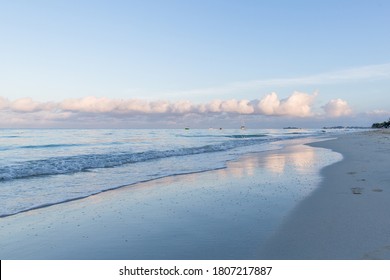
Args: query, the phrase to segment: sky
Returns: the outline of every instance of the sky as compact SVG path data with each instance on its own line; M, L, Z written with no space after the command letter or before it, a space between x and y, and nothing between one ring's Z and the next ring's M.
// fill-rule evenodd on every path
M324 1L284 0L265 1L201 0L129 1L69 0L16 0L10 1L0 0L0 128L49 128L180 128L237 127L244 122L250 128L278 128L286 126L315 127L338 125L370 125L374 122L387 120L390 116L390 1L369 0L365 1L329 0Z

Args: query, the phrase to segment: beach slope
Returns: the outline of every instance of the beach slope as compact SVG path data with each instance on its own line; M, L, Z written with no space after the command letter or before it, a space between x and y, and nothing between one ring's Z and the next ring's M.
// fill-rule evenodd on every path
M309 197L299 204L271 240L261 254L261 258L273 259L390 259L390 176L389 172L390 160L390 133L384 130L348 134L341 136L337 139L310 144L311 146L331 149L343 155L343 160L327 167L322 170L323 180L320 187Z

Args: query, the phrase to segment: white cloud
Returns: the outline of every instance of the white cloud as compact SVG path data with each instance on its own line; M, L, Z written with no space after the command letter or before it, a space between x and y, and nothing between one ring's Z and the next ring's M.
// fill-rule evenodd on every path
M277 111L280 106L280 101L276 93L274 92L270 94L269 94L263 98L263 99L258 102L257 106L256 106L260 113L263 114L268 115L272 115L277 114Z
M324 106L323 107L324 111L326 112L327 116L334 117L348 116L349 115L353 112L347 102L341 99L332 99Z
M294 92L288 98L280 99L277 94L273 92L261 98L250 101L245 99L214 100L210 102L199 104L195 104L187 100L172 102L162 100L156 101L150 101L139 99L113 99L104 97L100 98L92 96L76 99L67 99L57 103L51 102L39 102L29 98L23 98L11 101L0 96L0 112L9 119L18 120L18 124L24 119L27 121L43 122L58 121L64 122L67 120L75 121L80 120L103 120L127 118L131 117L144 116L149 120L166 119L178 117L189 117L191 120L196 115L218 116L239 114L246 115L284 116L304 118L313 117L321 114L318 112L314 112L313 106L317 93L310 94L299 92ZM339 99L335 99L328 102L323 108L327 116L336 117L345 116L351 114L351 110L346 101ZM29 112L29 117L24 113Z
M220 105L220 112L232 113L247 114L251 114L255 111L249 100L240 100L232 99L230 100L222 101Z
M39 103L35 101L34 101L30 98L21 98L12 102L10 107L11 107L12 110L22 112L29 112L38 111L39 109Z
M300 117L308 117L313 115L312 109L312 105L317 94L315 93L311 95L304 93L298 92L294 92L291 96L285 99L280 100L275 92L268 95L259 101L256 106L260 114L269 115L282 115Z
M221 105L222 101L220 100L214 100L206 104L202 104L199 106L199 110L200 112L204 112L219 113L221 110Z
M307 94L299 92L294 92L290 97L286 99L281 101L279 110L278 111L280 114L285 115L303 117L307 117L312 115L311 107L317 94L316 93L312 95Z
M8 104L9 106L13 111L25 113L31 112L44 111L48 111L52 109L54 105L51 103L43 102L39 102L35 101L31 98L27 97L23 98L20 98Z
M389 110L377 109L366 113L367 115L374 116L390 116L390 112Z
M177 114L185 114L193 112L194 108L193 109L193 104L189 101L179 101L172 104L171 105L171 112Z
M67 99L63 101L58 104L58 108L67 111L73 111L93 113L104 113L113 111L116 107L116 103L114 100L107 98L98 98L91 96L83 98L77 99Z

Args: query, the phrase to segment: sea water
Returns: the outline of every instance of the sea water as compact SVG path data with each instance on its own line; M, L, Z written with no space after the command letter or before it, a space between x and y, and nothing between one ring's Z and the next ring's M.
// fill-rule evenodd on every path
M225 168L228 161L233 160L244 154L282 148L283 140L324 135L323 130L218 130L195 130L163 129L157 130L107 129L3 129L0 132L0 217L11 215L37 208L82 198L128 185L174 175L192 173Z

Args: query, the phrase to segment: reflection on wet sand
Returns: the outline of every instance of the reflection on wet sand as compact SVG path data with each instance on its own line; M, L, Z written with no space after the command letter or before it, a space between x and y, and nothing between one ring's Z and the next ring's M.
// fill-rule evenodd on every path
M292 168L299 173L307 173L311 166L313 166L316 159L316 154L313 148L305 146L291 146L287 153L279 154L273 154L275 155L270 154L264 158L265 168L272 172L277 173L284 173L285 169L287 163L290 163Z
M287 148L282 152L274 151L274 153L260 153L255 158L253 155L245 156L236 161L230 162L227 165L228 169L219 170L218 174L224 176L229 174L235 176L233 177L241 178L245 176L253 176L257 168L262 168L272 173L281 174L285 172L286 166L301 174L305 174L308 172L312 172L312 167L317 159L314 148L303 145L295 145Z

